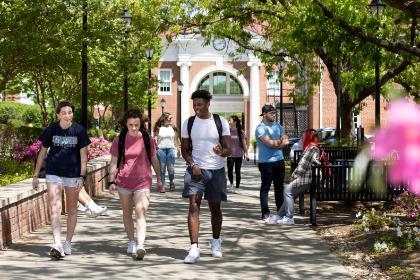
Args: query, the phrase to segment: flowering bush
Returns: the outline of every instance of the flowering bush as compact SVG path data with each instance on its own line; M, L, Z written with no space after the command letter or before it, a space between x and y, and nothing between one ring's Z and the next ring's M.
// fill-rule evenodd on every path
M13 158L20 161L31 160L35 158L42 145L42 141L37 140L30 146L16 146L12 148L12 158Z
M414 194L407 191L405 191L405 192L399 195L395 200L397 206L405 212L407 216L408 217L419 221L420 219L420 197L416 197Z
M111 143L104 138L102 137L96 138L90 137L91 143L88 147L88 160L96 158L102 156L110 154Z
M408 100L399 100L390 103L388 114L388 127L380 129L376 132L374 141L375 147L373 155L374 159L381 160L390 158L394 160L390 169L389 176L389 181L393 184L406 183L411 192L418 195L420 194L420 114L420 105ZM391 155L397 155L397 157Z
M371 211L370 211L363 215L362 212L360 212L356 214L356 218L360 218L361 217L360 225L364 232L368 232L371 230L376 230L387 227L390 221L386 215L386 214L379 213L374 209L372 207Z
M380 253L397 249L412 249L416 248L420 246L420 230L416 227L408 227L402 228L399 224L394 231L390 232L392 233L381 237L375 242L374 247L375 252Z

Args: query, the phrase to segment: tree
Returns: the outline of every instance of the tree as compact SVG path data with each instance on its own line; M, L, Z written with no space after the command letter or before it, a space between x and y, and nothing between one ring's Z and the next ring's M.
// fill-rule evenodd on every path
M173 33L187 32L200 33L208 44L213 37L228 38L239 47L238 52L249 50L260 56L269 68L278 63L281 57L285 55L291 58L286 76L298 87L309 83L313 84L319 80L317 58L320 57L327 67L334 85L336 94L341 92L342 100L342 108L341 112L343 135L349 136L352 125L352 110L366 98L374 93L374 63L378 58L380 48L381 68L381 85L397 82L403 85L413 96L418 96L418 78L414 75L419 69L419 51L416 37L418 9L413 11L410 7L414 1L404 1L400 3L390 0L384 15L378 20L370 15L367 7L368 1L350 0L339 0L261 1L228 0L224 1L184 1L176 7L184 11L180 17L170 13L164 20L167 24L174 26ZM343 74L340 85L335 78L339 72ZM301 70L305 70L305 75L297 75Z

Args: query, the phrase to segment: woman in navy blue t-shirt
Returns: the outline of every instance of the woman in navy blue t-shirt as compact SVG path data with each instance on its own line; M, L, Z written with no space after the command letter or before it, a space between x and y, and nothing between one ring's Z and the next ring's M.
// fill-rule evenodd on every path
M33 182L33 188L37 191L39 184L38 175L45 157L47 156L45 170L49 205L51 214L51 222L54 244L51 246L50 255L55 258L62 258L66 255L71 254L71 243L77 220L77 205L79 192L83 186L87 170L87 146L91 143L84 128L78 124L73 122L74 105L66 101L61 101L56 108L56 114L58 121L47 127L39 139L43 144L38 157L34 173ZM67 225L67 232L64 244L61 243L61 233L60 216L62 207L61 200L63 188L64 188L66 195Z

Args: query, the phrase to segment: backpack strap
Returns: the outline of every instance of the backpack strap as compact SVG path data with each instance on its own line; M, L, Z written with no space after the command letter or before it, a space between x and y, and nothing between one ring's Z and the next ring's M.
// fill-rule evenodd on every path
M147 155L149 162L150 165L151 163L151 148L150 137L148 133L145 130L141 129L140 132L141 132L144 143L144 145L146 149Z
M190 116L188 120L187 127L188 132L189 140L190 151L192 151L192 147L191 132L192 128L195 118L195 116Z
M219 137L219 141L222 146L223 146L222 143L222 135L223 129L221 120L219 115L217 114L213 114L213 117L218 131Z

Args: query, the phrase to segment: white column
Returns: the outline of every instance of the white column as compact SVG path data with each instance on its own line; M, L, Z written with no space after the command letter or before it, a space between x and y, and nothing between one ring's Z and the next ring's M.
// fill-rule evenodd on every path
M255 137L255 130L257 126L261 120L259 115L261 114L260 109L261 111L260 100L260 77L259 68L261 64L260 60L252 59L247 64L250 68L250 83L249 81L250 87L249 100L250 108L249 115L250 127L250 131L249 131L251 139Z
M189 118L190 114L190 89L189 72L189 68L192 64L191 61L178 61L176 65L180 67L180 81L181 81L183 85L183 89L181 93L181 125L183 124L185 120Z

